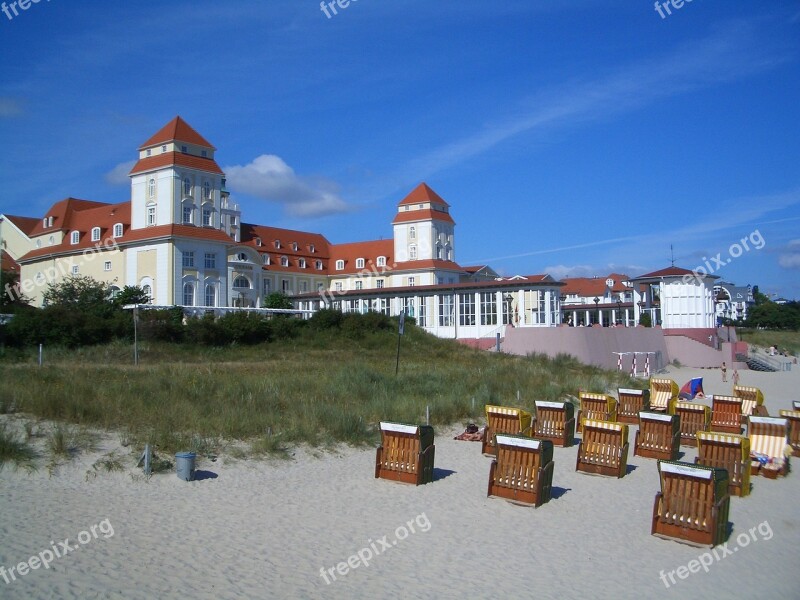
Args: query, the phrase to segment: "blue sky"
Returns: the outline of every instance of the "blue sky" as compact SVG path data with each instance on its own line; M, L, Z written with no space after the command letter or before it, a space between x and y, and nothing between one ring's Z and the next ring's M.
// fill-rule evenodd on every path
M318 232L336 243L389 237L396 203L423 180L450 202L456 227L456 260L463 265L488 263L503 274L604 275L614 270L634 275L669 266L671 243L677 265L692 269L708 262L719 277L786 297L800 299L800 1L694 0L662 18L651 0L458 0L357 0L328 19L316 0L67 2L42 0L10 19L0 12L0 137L4 145L0 168L5 187L0 212L39 217L52 203L69 196L112 202L130 199L125 174L140 144L178 113L214 144L245 221ZM743 238L759 242L737 250Z

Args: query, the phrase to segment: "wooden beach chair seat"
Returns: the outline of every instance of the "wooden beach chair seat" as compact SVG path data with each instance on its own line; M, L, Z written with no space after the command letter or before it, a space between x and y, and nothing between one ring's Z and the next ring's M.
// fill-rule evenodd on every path
M571 402L535 401L536 417L533 424L533 436L536 438L550 440L555 446L566 447L572 446L575 432L576 422L574 415L574 407Z
M639 428L635 437L634 455L651 458L673 461L677 460L680 444L680 416L642 411L639 415Z
M733 396L742 399L742 424L746 423L747 417L752 416L769 416L765 406L763 406L764 400L764 396L762 392L759 388L747 386L734 385L733 390Z
M583 438L579 444L576 466L577 471L621 478L626 474L629 447L628 438L628 425L620 423L585 419L583 423L584 427Z
M653 512L651 534L660 537L677 540L686 543L713 547L724 542L727 537L730 500L728 489L728 475L727 470L681 462L658 461L661 491L656 494Z
M712 399L712 413L710 429L716 432L742 434L741 418L742 412L742 398L731 396L713 394Z
M523 436L513 436L498 433L495 437L497 458L491 462L487 495L503 498L513 502L538 507L550 500L554 465L553 458L553 443L548 440L535 439Z
M676 415L680 416L681 440L681 445L690 446L697 446L697 432L710 430L711 411L709 407L703 404L686 402L678 402L676 405Z
M800 410L780 410L779 417L787 419L789 426L789 443L792 448L793 456L800 457Z
M377 448L375 471L375 477L417 485L429 483L433 481L435 447L433 427L425 425L414 425L386 422L381 422L381 446Z
M606 394L579 392L580 408L578 413L577 426L578 431L582 431L582 421L586 419L615 422L617 419L617 401L611 396Z
M748 420L748 436L750 440L751 474L762 475L771 478L779 476L784 476L788 473L791 448L788 444L788 420L784 418L750 416ZM769 462L765 464L758 460L758 456L765 457Z
M650 407L650 391L636 389L618 388L618 396L617 421L630 424L637 424L639 421L639 413L642 411L648 411Z
M500 406L486 405L485 412L487 425L484 430L484 437L482 441L482 454L494 456L494 436L499 433L514 435L521 435L531 437L532 416L530 412L517 408Z
M740 435L701 431L697 433L698 456L695 461L699 465L726 469L729 477L729 493L741 497L749 495L750 491L750 441L747 436Z
M650 411L661 412L668 414L675 414L675 406L678 400L679 389L677 383L667 378L650 378Z

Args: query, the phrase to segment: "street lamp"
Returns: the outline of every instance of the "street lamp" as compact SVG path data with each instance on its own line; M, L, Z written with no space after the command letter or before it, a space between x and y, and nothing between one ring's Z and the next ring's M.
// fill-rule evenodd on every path
M623 323L622 314L622 298L620 294L618 294L617 297L617 307L618 305L617 321L621 324L625 324Z
M593 300L595 304L596 308L596 315L597 323L600 323L599 312L598 305L600 301L600 299L596 296Z

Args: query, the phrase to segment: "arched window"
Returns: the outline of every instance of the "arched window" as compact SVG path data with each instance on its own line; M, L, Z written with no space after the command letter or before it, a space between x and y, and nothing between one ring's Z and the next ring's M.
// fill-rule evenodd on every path
M241 252L236 255L236 259L241 262L247 262L248 258L246 253L242 252Z
M417 258L417 246L412 244L409 248L409 259L412 260L416 260Z
M79 243L80 239L80 232L78 231L73 231L71 234L71 244L75 245Z
M233 283L233 288L239 288L250 289L250 282L245 276L241 276L236 277Z
M123 234L123 225L120 223L114 225L113 230L113 236L114 238L121 237Z
M318 259L315 263L315 268L318 270L322 270L323 268L323 262L319 260Z
M153 300L152 295L152 287L148 284L146 284L142 286L142 290L146 297L147 297L147 302L151 304Z
M91 241L96 242L100 240L101 232L101 231L100 227L93 227L91 231Z
M216 304L216 290L214 284L207 284L205 288L205 306L210 307L214 307Z
M289 261L288 257L284 256L282 256L280 260L280 263L282 267L288 267L289 265Z
M437 259L443 259L444 257L443 249L441 245L439 244L437 244Z
M149 180L148 187L148 194L150 198L154 198L155 196L155 180L156 179L152 178Z
M280 249L281 248L281 244L280 240L277 240L277 238L274 242L274 246L276 249Z
M344 270L344 260L337 260L336 263L336 270Z
M120 292L120 288L117 286L114 285L110 286L108 294L110 299L114 299Z
M306 259L302 258L300 258L298 262L300 268L304 269L308 267L307 266Z
M192 188L190 179L188 177L183 179L183 192L184 196L191 196Z
M416 230L415 226L410 226L409 231L409 239L414 240L416 239Z
M356 261L356 268L361 269L363 269L365 265L365 261L364 258L357 258Z
M381 256L377 257L377 266L380 267L385 267L386 265L386 257L384 256Z
M194 285L191 283L185 283L183 287L183 305L188 306L194 306Z
M298 244L295 242L293 242L291 246L293 251L297 251L298 249Z
M266 265L270 265L271 263L270 257L268 254L264 254L263 257L263 264Z
M255 244L257 247L261 247L262 243L262 242L261 238L255 238Z

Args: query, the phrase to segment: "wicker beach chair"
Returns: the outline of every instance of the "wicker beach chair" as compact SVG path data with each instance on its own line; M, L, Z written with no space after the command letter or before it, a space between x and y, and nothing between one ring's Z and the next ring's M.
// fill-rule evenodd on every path
M800 457L800 410L780 410L779 414L781 418L787 419L789 426L789 443L792 448L793 456Z
M743 399L738 397L721 395L714 394L712 398L712 414L710 427L711 431L727 433L741 434L742 430L741 421Z
M650 411L663 412L667 414L675 414L675 406L678 400L679 390L677 383L668 378L650 378Z
M710 432L698 432L697 436L698 456L695 461L699 465L726 469L729 477L729 493L741 497L749 495L751 487L750 482L750 440L745 436L740 435Z
M676 415L680 417L681 439L681 445L688 446L697 446L697 433L700 431L710 431L710 426L711 412L709 407L700 403L678 402L676 405Z
M764 400L764 396L761 390L755 387L734 385L733 390L733 396L742 399L742 424L746 423L747 417L751 416L769 416L765 406L763 406Z
M750 416L748 420L748 437L750 441L751 469L751 474L774 478L787 475L789 468L789 460L788 456L791 452L791 448L788 444L788 420L784 418Z
M617 402L611 395L585 392L579 392L580 408L578 413L577 426L578 431L582 431L582 421L586 419L615 422L617 419Z
M533 434L535 438L550 440L555 446L566 447L572 446L574 438L576 423L574 415L574 407L572 403L564 402L536 401L536 418L533 423Z
M417 485L433 482L434 459L435 451L433 427L424 425L419 426L387 422L381 422L381 446L377 448L375 470L375 477Z
M728 492L728 474L726 470L680 462L658 461L658 467L660 478L661 491L657 493L654 504L651 531L652 535L680 541L688 544L713 547L724 542L727 537L730 500Z
M620 423L585 419L583 423L584 427L583 438L579 444L576 465L576 470L581 472L622 478L626 473L629 447L628 438L628 425Z
M650 407L650 391L634 389L618 388L617 421L630 424L637 424L639 421L639 413L642 411L648 411Z
M523 436L513 436L498 433L495 437L497 458L491 462L487 495L503 498L515 503L538 507L550 500L554 465L553 458L553 443L548 440L534 439Z
M484 437L482 441L482 454L495 456L494 437L498 433L531 437L532 416L530 412L517 408L489 405L485 405L485 412L487 425L484 430Z
M650 458L674 461L678 458L680 443L680 416L641 411L639 415L639 428L635 437L634 455Z

